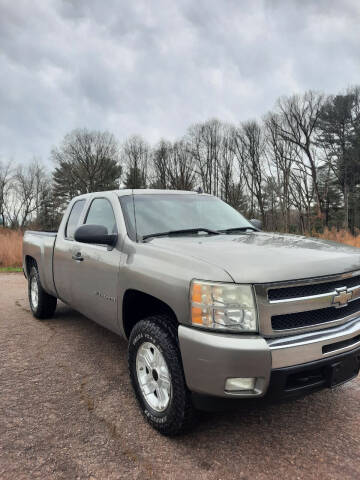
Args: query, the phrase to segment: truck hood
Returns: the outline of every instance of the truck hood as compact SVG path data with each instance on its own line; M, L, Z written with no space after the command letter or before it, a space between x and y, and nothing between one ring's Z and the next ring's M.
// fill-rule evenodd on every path
M190 236L153 238L150 243L153 247L163 249L187 256L196 258L224 269L236 283L263 283L283 281L325 276L360 270L360 249L335 242L300 236L260 232L255 232L236 235L203 236L199 237Z

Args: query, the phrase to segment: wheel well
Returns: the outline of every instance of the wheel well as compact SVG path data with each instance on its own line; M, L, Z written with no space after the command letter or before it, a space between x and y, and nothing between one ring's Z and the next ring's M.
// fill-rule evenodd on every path
M126 291L123 300L123 305L122 309L123 313L123 326L126 337L129 338L131 331L137 322L147 317L157 314L167 314L177 326L178 322L175 313L166 303L150 295L140 291L131 289Z
M28 255L25 258L26 276L28 277L29 274L32 266L37 266L37 264L36 260L32 257Z

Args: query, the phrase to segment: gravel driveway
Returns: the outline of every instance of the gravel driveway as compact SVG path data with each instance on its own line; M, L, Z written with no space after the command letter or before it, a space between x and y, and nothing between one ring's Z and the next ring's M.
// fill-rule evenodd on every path
M266 400L244 404L236 412L202 414L196 430L182 437L171 439L162 437L148 426L138 411L128 378L126 360L126 342L62 304L58 308L55 318L49 321L37 321L30 313L27 300L26 282L22 274L0 274L0 479L10 479L146 479L282 479L350 479L360 478L360 383L359 379L333 391L324 391L300 400L279 404L271 404Z

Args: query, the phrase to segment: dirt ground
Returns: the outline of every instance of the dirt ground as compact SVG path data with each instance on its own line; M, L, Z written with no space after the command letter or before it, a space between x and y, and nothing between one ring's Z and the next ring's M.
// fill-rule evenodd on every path
M138 410L127 374L125 341L61 304L52 321L37 321L30 313L27 300L26 282L22 274L0 274L0 479L151 479L306 479L360 479L360 417L359 413L360 379L332 391L323 391L300 400L279 404L271 404L266 400L244 405L234 412L202 414L195 430L184 436L172 439L162 437L148 426Z

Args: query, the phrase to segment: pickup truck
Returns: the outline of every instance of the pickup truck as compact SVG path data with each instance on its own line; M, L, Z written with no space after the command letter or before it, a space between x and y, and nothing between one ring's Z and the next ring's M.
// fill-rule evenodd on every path
M163 434L176 435L192 425L203 399L251 399L267 395L276 398L294 397L326 387L334 387L356 377L360 367L360 250L349 246L302 236L263 232L234 209L214 196L193 192L157 190L119 190L81 195L70 202L57 233L26 231L23 243L23 269L28 282L29 301L33 315L40 319L52 317L59 299L91 319L127 339L129 375L141 410L151 425Z

